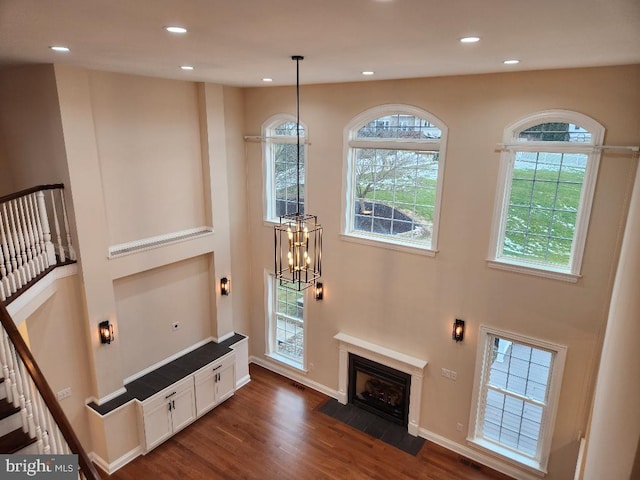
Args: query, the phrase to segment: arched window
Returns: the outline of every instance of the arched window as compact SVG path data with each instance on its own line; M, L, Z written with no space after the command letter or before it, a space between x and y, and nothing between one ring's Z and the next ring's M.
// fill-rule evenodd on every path
M347 238L381 242L398 247L414 247L433 254L436 249L447 128L438 118L423 110L405 105L385 105L368 110L352 120L345 130L345 143L347 147L345 169L345 210L343 220L343 232Z
M268 120L263 126L264 148L263 156L264 160L265 182L265 210L264 217L266 221L278 222L280 216L298 211L298 177L300 181L299 213L304 213L305 195L305 179L306 135L307 130L301 123L300 128L300 172L297 171L297 127L295 117L287 115L278 115Z
M575 282L580 273L582 259L592 200L600 156L604 127L587 116L571 111L553 110L533 114L506 128L493 226L492 248L490 255L492 266L531 273Z

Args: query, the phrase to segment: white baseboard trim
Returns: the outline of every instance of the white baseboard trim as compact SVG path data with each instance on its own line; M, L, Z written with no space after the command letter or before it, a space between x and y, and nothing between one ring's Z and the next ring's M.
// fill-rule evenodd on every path
M126 388L122 387L116 391L109 394L104 397L97 399L94 398L96 397L92 397L93 401L98 405L102 405L107 402L127 392Z
M90 452L89 456L93 462L97 464L101 469L110 475L112 474L139 456L143 454L142 447L139 446L126 453L122 456L111 463L107 462L94 452Z
M519 480L540 480L540 476L527 473L515 466L455 442L442 436L432 432L424 428L419 428L419 436L483 465Z
M246 376L236 381L236 390L244 386L249 383L251 379L250 376L251 375L246 375Z
M331 389L317 382L313 381L298 373L270 360L254 356L250 356L249 363L254 363L281 375L333 398L337 398L338 394L337 390Z
M127 384L159 368L200 347L212 341L217 341L212 337L210 337L190 346L150 366L123 380L123 384Z

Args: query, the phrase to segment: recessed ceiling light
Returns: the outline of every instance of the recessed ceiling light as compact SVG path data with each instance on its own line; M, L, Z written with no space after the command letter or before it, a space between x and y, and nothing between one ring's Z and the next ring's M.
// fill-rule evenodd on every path
M264 82L271 82L274 80L271 78L266 77L261 80Z
M167 26L166 25L165 30L171 33L182 34L187 33L187 29L183 27L179 26Z
M460 42L463 43L475 43L480 41L480 39L479 37L471 36L469 37L464 37L460 39Z
M63 46L50 46L49 48L54 51L59 52L63 52L65 53L70 51L71 50L67 47Z
M374 72L372 71L364 71L363 70L362 75L369 76L374 75Z
M509 60L505 60L502 62L506 65L514 65L519 63L520 61L516 59L507 59Z
M194 70L194 66L188 65L183 65L179 67L183 70L186 70L191 71L189 70Z

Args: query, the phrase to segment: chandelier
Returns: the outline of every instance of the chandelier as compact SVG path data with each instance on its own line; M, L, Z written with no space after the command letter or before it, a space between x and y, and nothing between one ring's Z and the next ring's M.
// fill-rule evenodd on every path
M274 226L275 264L275 275L282 286L295 290L301 291L316 284L321 275L322 247L322 227L317 220L317 216L301 213L300 186L301 149L300 140L300 97L299 62L305 57L297 55L291 57L296 63L296 85L297 107L296 127L297 135L297 155L296 160L297 176L297 197L296 212L280 216L280 223Z

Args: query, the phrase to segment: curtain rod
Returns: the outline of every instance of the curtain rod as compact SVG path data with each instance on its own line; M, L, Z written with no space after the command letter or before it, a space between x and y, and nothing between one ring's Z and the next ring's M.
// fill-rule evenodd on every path
M624 146L602 145L595 145L575 143L575 147L581 147L585 149L602 150L611 150L628 151L634 153L640 152L640 146ZM496 145L496 149L501 151L524 147L525 146L530 145L534 142L525 142L517 144L511 144L499 143ZM536 142L536 146L546 146L552 149L553 145L551 142Z

